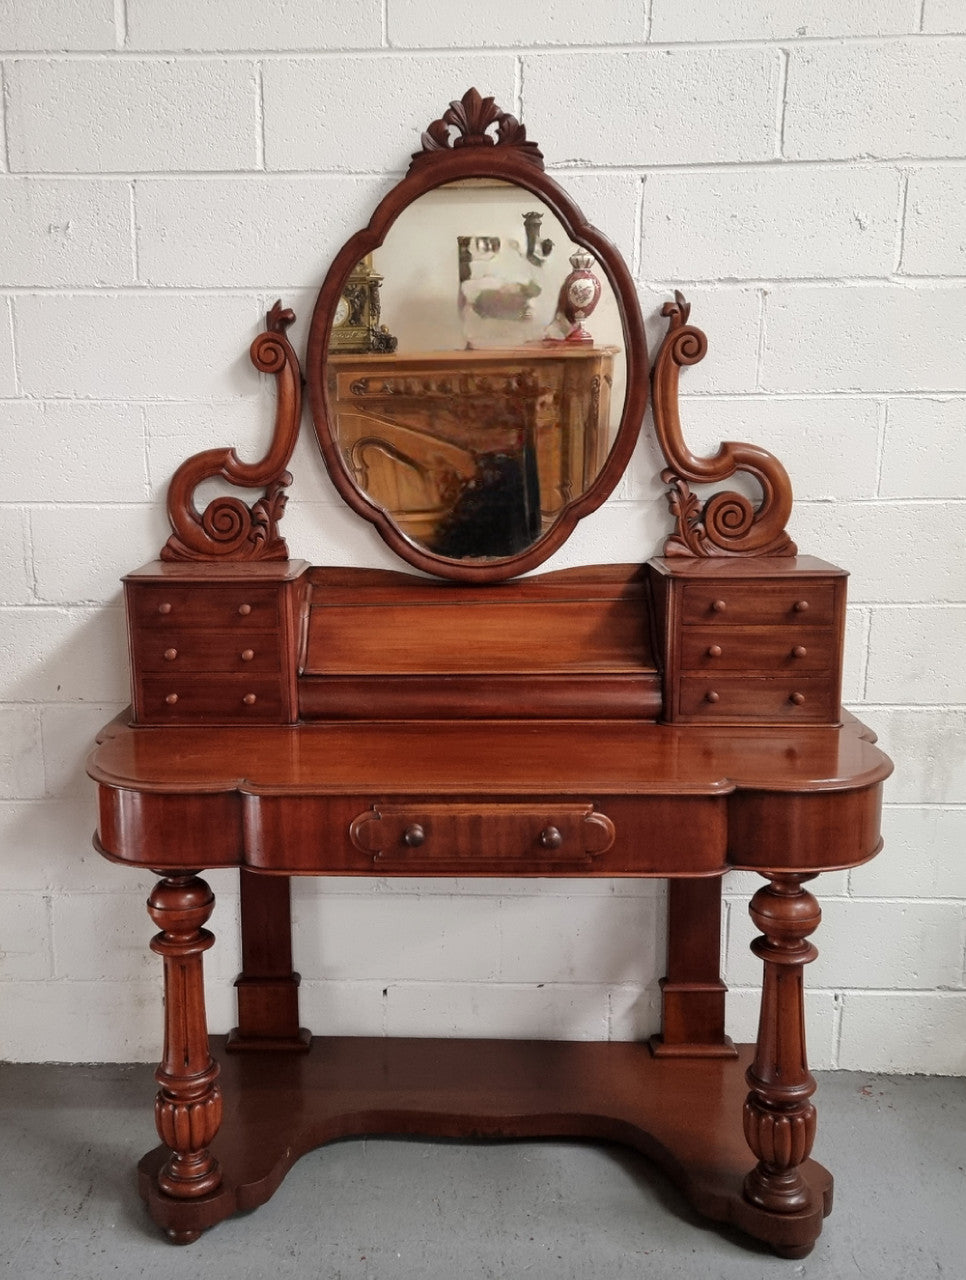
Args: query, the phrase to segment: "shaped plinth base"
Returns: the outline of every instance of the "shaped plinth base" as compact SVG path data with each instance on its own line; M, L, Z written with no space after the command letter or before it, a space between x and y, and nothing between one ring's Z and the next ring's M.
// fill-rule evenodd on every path
M494 1139L572 1137L610 1141L636 1148L662 1168L700 1214L765 1242L782 1256L803 1257L812 1248L831 1205L832 1176L811 1159L800 1166L808 1192L806 1206L791 1213L773 1213L755 1206L744 1196L743 1183L755 1160L742 1135L742 1113L752 1046L740 1046L736 1058L655 1059L646 1044L359 1038L314 1038L309 1052L223 1054L223 1039L213 1040L224 1100L224 1123L211 1148L224 1173L217 1192L190 1200L177 1200L160 1191L156 1178L169 1153L162 1146L144 1156L139 1166L140 1191L152 1217L174 1241L185 1242L237 1211L249 1210L269 1200L299 1156L332 1140L353 1136L382 1135Z

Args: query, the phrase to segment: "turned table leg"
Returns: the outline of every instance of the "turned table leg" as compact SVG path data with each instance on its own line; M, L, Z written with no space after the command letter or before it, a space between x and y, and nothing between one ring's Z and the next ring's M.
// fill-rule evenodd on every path
M815 897L801 886L813 876L788 874L769 877L770 883L755 893L749 908L753 920L763 934L751 943L752 951L763 960L764 969L760 1016L755 1057L745 1076L750 1087L744 1110L744 1133L758 1163L745 1179L744 1196L753 1204L772 1213L793 1213L809 1206L809 1192L799 1166L809 1157L814 1137L817 1117L810 1099L817 1086L807 1067L804 1021L803 966L817 956L817 950L807 939L820 923L821 911Z
M214 943L214 936L203 926L212 912L215 897L207 883L192 873L162 876L148 900L148 912L161 931L151 940L151 949L162 956L164 965L165 1025L163 1057L155 1075L160 1086L154 1114L160 1139L172 1152L156 1179L161 1192L180 1200L193 1200L217 1189L221 1182L221 1168L208 1149L220 1126L223 1099L216 1083L220 1069L210 1055L205 1011L202 955ZM196 1239L201 1231L169 1229L168 1234L180 1244Z

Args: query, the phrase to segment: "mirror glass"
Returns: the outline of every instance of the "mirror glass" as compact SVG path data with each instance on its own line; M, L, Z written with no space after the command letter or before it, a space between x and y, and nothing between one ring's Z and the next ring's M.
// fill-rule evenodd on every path
M431 554L457 560L490 560L516 555L543 538L567 505L591 487L616 441L627 381L626 346L617 297L601 263L570 239L558 217L539 197L517 185L492 179L466 179L435 188L405 207L380 245L350 273L334 311L325 369L328 420L347 474L372 503L382 508L407 539Z

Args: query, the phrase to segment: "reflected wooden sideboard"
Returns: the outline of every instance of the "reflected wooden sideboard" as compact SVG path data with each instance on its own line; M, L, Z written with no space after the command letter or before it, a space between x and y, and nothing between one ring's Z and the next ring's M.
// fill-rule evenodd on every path
M544 526L549 525L565 505L591 486L611 449L610 408L616 348L557 344L502 350L461 350L420 353L332 353L328 363L329 392L338 440L360 488L389 511L408 535L430 544L441 520L451 511L465 485L473 481L480 455L505 454L515 458L525 448L533 452L536 486L534 505Z

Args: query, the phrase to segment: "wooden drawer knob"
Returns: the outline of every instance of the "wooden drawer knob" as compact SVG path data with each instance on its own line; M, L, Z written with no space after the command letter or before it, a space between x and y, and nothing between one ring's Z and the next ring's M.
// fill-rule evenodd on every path
M250 706L255 704L257 700L256 694L250 692L243 696L242 700L244 704Z
M707 650L707 655L712 658L720 658L723 652L721 646L717 644L711 644Z
M712 611L719 613L726 611L727 607L726 601L722 599L717 599L712 602L711 607Z
M178 650L172 647L165 650L163 655L165 660L170 661L174 661L178 655Z
M179 699L179 695L176 693L170 693L165 696L165 702L169 705L175 705Z
M807 611L809 607L809 604L807 600L798 600L794 606L794 611L799 613Z
M800 706L805 703L806 698L805 694L801 692L793 692L790 696L790 701L795 705Z
M807 650L805 646L799 645L793 648L792 655L796 658L800 659L807 656Z
M244 603L239 606L237 611L240 616L248 616L252 611L252 607L249 603Z
M550 825L542 830L539 837L539 843L543 848L552 850L561 848L563 841L563 836L559 829L555 826Z
M714 690L709 690L705 695L705 701L712 704L718 703L720 699L720 696L718 692Z
M172 609L172 604L169 602L163 602L158 605L157 612L162 615L167 615L171 613Z
M403 833L403 842L407 847L414 848L420 847L424 843L426 836L424 827L418 823L413 823L406 827Z
M240 655L241 659L246 662L252 661L254 657L254 650L249 648L242 651Z

